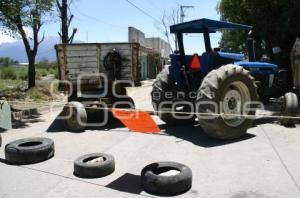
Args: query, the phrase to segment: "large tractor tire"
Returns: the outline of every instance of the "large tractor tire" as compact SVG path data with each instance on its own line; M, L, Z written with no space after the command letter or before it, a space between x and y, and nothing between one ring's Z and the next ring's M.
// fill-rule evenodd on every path
M255 110L256 105L252 103L245 108L244 103L255 102L258 100L257 87L252 76L250 76L249 72L240 66L231 64L223 66L218 69L211 71L204 79L198 91L196 103L197 115L199 122L205 133L212 137L219 139L233 139L238 138L246 133L248 128L251 127L254 118L248 115L255 115Z
M195 114L190 114L193 108L190 107L190 105L185 105L179 104L174 107L175 102L171 96L171 94L176 95L176 86L174 77L170 74L170 66L166 66L159 74L153 84L153 89L151 93L152 99L152 103L154 110L158 112L158 115L162 121L163 121L168 125L175 125L190 124L195 122ZM189 114L185 114L186 111Z

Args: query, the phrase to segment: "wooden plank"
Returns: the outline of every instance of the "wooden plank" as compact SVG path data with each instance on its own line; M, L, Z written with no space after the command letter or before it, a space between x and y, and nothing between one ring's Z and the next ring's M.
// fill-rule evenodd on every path
M131 49L131 45L129 44L124 43L126 44L124 44L112 43L110 44L102 44L101 46L101 50L111 50L115 49L120 50L129 49L129 50Z
M85 45L81 45L72 44L68 45L64 45L66 46L66 51L96 51L97 49L97 45L95 44Z
M66 57L67 61L67 64L72 63L83 63L81 64L88 62L93 62L97 63L98 61L98 60L96 56L92 57L73 57L69 58L71 57Z
M101 78L98 76L91 76L87 75L89 76L84 76L84 73L78 73L76 74L69 74L67 75L68 79L73 81L75 80L77 81L79 76L81 76L81 78L79 79L84 80L97 80Z
M75 62L77 63L68 63L67 66L68 69L85 68L99 68L99 66L97 62L87 62L79 63Z
M72 57L85 56L83 57L87 56L91 57L96 56L98 55L96 50L88 51L87 49L86 51L80 50L75 50L77 51L71 50L67 50L66 52L66 56L68 57Z
M85 67L87 68L75 69L70 69L68 70L68 74L76 74L85 73L94 74L99 72L99 69L97 68L89 68Z

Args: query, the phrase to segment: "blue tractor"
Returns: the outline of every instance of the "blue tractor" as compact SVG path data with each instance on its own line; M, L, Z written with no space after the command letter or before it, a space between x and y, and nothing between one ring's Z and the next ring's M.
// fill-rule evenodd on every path
M210 39L210 34L222 30L252 30L251 26L244 25L207 19L199 19L174 25L170 27L170 32L176 35L179 50L174 52L171 56L171 65L165 67L158 75L153 85L152 96L152 103L160 118L168 125L189 124L194 123L196 116L205 133L215 138L222 139L232 139L237 138L246 133L248 128L251 127L258 104L259 98L271 97L271 95L267 96L265 94L274 87L274 80L278 74L278 66L267 62L258 62L255 60L254 43L250 38L248 41L248 47L249 61L245 61L245 54L225 53L218 49L212 49ZM183 37L186 34L193 34L196 33L202 33L204 38L205 47L206 51L201 55L196 54L192 55L186 55L184 46ZM294 113L298 103L296 94L288 93L281 99L285 105L285 114L289 114Z

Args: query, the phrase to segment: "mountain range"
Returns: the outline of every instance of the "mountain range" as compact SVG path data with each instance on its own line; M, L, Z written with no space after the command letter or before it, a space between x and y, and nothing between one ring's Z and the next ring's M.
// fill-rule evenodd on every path
M25 50L24 44L23 44L22 40L18 40L14 42L4 43L0 44L0 57L8 57L21 63L26 63L28 62L27 57ZM50 61L55 61L56 59L56 53L54 47L56 44L60 43L60 38L58 37L45 37L44 41L40 44L38 52L36 59L36 63L44 59L46 59ZM81 43L81 41L74 41L77 43Z

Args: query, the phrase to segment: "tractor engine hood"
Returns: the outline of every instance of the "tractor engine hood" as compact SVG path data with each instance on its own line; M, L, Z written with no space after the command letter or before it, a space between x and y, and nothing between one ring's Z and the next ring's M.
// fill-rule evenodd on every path
M234 53L218 52L218 53L221 57L231 59L235 61L243 61L245 59L245 55L243 54Z
M239 65L246 69L250 71L252 75L265 75L276 74L278 71L278 67L277 65L265 62L245 62L241 61L239 62L235 62L235 64Z

